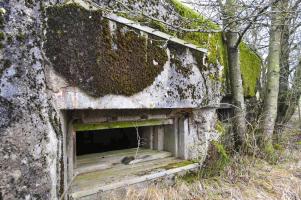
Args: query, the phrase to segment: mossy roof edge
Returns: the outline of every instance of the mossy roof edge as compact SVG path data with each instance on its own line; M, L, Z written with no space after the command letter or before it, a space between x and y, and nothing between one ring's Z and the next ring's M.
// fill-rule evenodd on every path
M111 13L109 14L104 14L103 17L109 20L117 22L125 25L139 30L155 36L159 37L168 41L176 43L189 48L192 49L202 52L206 54L209 53L207 49L188 42L179 38L150 27L141 25L140 23L133 21L121 16L116 15L116 14ZM101 7L95 3L89 5L85 2L81 0L74 0L67 3L74 3L78 4L84 8L88 10L94 10L101 9Z
M144 26L138 23L123 17L113 14L111 14L103 16L108 19L125 25L139 30L159 37L178 44L182 45L195 50L200 51L207 54L208 52L208 50L204 48L198 47L198 46L193 44L174 36L168 34L157 30L147 26Z

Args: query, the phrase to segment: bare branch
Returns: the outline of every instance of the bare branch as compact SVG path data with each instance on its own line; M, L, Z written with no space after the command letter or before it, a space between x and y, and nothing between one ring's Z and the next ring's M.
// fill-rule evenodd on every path
M171 24L168 23L164 21L159 19L146 14L142 12L138 12L138 14L154 21L156 21L168 26L174 29L183 31L188 32L194 32L211 33L218 33L222 32L222 30L218 30L212 29L209 30L200 28L191 29L187 28L183 28L183 27ZM119 1L116 2L118 3L124 7L124 8L130 12L132 12L132 10L123 3ZM136 10L135 13L137 13Z
M236 48L239 45L242 39L245 34L249 29L257 20L261 14L265 12L271 5L276 3L280 0L274 0L274 1L268 4L261 9L258 13L249 23L244 29L240 34L239 32L239 36L236 43Z

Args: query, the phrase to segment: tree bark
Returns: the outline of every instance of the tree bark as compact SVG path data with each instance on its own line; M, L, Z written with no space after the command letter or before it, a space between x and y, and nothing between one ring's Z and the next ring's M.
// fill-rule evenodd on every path
M282 124L283 118L289 106L288 101L289 80L290 70L289 64L290 46L290 30L289 26L291 23L291 17L287 16L283 17L282 18L282 27L281 44L280 65L280 75L279 86L278 105L277 120L276 120L278 124ZM285 10L290 11L288 10L289 4L288 6L288 1L284 1L282 5L282 9Z
M241 74L239 58L239 50L237 46L235 46L235 44L237 40L237 35L238 34L230 32L226 34L227 41L228 59L229 74L231 87L232 99L232 101L235 107L234 108L234 124L233 122L234 130L234 135L235 145L237 149L241 147L245 141L246 137L245 138L246 130L245 111L244 94L243 90Z
M272 5L272 12L270 32L269 50L268 61L268 66L267 83L263 110L262 131L262 136L260 144L264 148L272 148L272 138L274 130L275 123L277 115L277 104L279 88L279 82L280 60L280 53L281 31L281 25L280 27L281 19L279 5L279 3Z
M287 102L289 102L289 104L282 118L282 122L285 123L286 123L290 120L296 109L298 105L301 95L301 59L300 59L295 72L291 90L288 94Z
M226 33L226 42L228 54L228 63L230 83L231 85L232 101L234 105L234 124L233 122L234 130L234 136L235 146L238 151L241 148L245 141L246 137L245 138L246 131L245 110L244 95L242 81L240 65L239 48L237 43L239 35L236 31L238 28L236 23L233 19L234 17L236 1L234 0L227 0L225 6L224 13L229 20L225 22L229 29Z
M287 12L283 18L283 25L281 43L281 47L280 70L280 76L278 104L278 110L277 123L279 126L279 128L290 120L298 104L298 100L300 99L300 79L300 73L301 68L300 63L297 65L291 87L289 87L290 67L289 59L291 47L290 38L294 31L295 31L293 27L295 26L293 19L297 16L290 13L295 13L297 9L300 2L296 1L294 5L289 6L288 1L283 1L283 10L286 10Z

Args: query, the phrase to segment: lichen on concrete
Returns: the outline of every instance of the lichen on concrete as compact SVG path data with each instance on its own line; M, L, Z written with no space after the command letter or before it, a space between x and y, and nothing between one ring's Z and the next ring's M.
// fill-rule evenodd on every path
M176 72L183 75L183 77L187 78L191 75L193 74L192 67L193 66L188 66L183 64L182 60L179 55L184 54L185 54L186 48L181 47L183 46L172 44L174 45L169 45L170 49L171 57L170 61L171 63L171 67L173 67Z
M63 76L70 85L78 87L93 97L99 97L109 94L113 94L130 96L141 91L152 83L162 70L167 60L167 55L165 50L162 46L165 41L158 38L150 37L146 38L137 31L133 30L129 30L126 26L116 23L116 29L112 31L109 25L109 20L103 18L101 11L89 11L76 4L68 4L64 5L47 7L47 31L46 35L47 39L45 46L46 54L52 63L55 70L59 75Z
M51 97L47 92L44 73L44 65L46 62L43 55L44 53L41 48L43 41L43 19L40 4L36 3L29 7L26 6L24 1L11 0L9 1L1 1L0 6L0 32L4 32L1 42L3 48L0 51L0 136L0 175L1 179L0 186L1 190L0 195L0 199L58 199L61 191L55 189L64 187L60 184L62 172L60 171L54 174L49 171L56 171L60 166L59 146L53 145L58 143L60 133L52 135L52 127L47 113L53 106ZM48 0L44 0L44 4L54 3L54 1ZM54 142L50 142L50 136ZM52 165L48 165L51 161Z

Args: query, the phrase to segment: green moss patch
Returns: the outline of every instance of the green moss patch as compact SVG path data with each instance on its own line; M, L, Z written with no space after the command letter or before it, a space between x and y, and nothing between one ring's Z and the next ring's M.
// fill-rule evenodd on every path
M176 30L172 27L169 27L161 22L150 19L143 16L129 15L124 13L120 13L117 15L127 18L145 25L155 29L166 33L182 39L188 42L196 45L199 47L205 48L209 50L208 58L208 62L215 66L216 66L217 62L221 63L223 65L225 64L223 55L224 51L224 46L221 33L211 33L189 32L185 32L180 30ZM176 0L170 0L171 5L173 5L175 11L179 13L183 18L179 23L181 27L194 29L198 28L211 29L218 30L219 29L218 25L207 19L203 17L195 11L187 7L180 2ZM199 54L203 54L200 52L194 51L194 53ZM197 59L197 61L202 61L202 59Z
M252 50L244 43L242 42L239 47L240 51L240 59L241 71L242 75L244 92L245 96L250 97L255 96L257 83L260 77L261 67L261 58Z
M187 160L183 160L185 161L170 164L164 167L164 169L168 170L170 169L182 167L192 164L196 163L197 162Z
M223 123L219 120L216 122L215 129L220 135L224 135L226 131L226 130Z
M224 74L224 78L227 78L228 69L227 58L227 50L222 38L222 33L206 33L188 32L178 34L179 37L185 40L194 44L208 49L209 52L208 57L208 62L211 64L216 65L218 62L225 67ZM240 46L240 60L244 91L245 96L250 97L255 96L256 92L256 88L257 82L260 76L261 58L244 43L242 42ZM177 0L171 0L177 12L188 21L194 21L191 23L185 23L187 28L202 28L206 30L218 30L219 26L201 16L200 14L188 7L187 7ZM224 82L224 79L219 80Z
M0 32L0 41L3 41L5 39L5 35L4 32Z
M165 41L150 37L146 38L133 29L129 30L123 25L117 23L116 28L112 34L108 20L102 17L102 11L89 11L76 4L66 4L53 6L47 8L47 31L46 35L47 39L45 46L46 50L46 54L52 63L55 70L71 85L77 86L91 96L96 97L112 94L123 95L129 96L141 91L145 88L153 83L155 79L161 72L168 58L165 49L161 47Z
M208 62L211 64L216 65L218 62L225 67L224 74L224 78L227 78L228 69L227 58L227 50L222 38L222 33L207 33L187 32L182 33L178 33L178 36L183 39L194 44L208 49L209 52L208 57ZM244 92L245 96L250 97L255 96L256 90L257 82L260 76L261 64L261 58L252 50L244 43L242 42L239 47L240 51L240 60L241 70L243 82ZM219 26L201 16L200 14L188 7L187 7L177 0L171 0L177 12L188 21L194 21L191 23L185 23L187 28L202 28L205 30L218 30ZM219 80L223 81L224 79Z
M16 34L16 38L19 42L23 42L26 38L25 32L24 34L20 29L17 35Z
M208 62L215 66L218 62L223 65L225 65L224 56L223 57L224 49L224 45L222 39L222 33L212 33L190 32L177 32L177 36L187 41L200 47L208 49ZM219 30L218 25L200 15L199 13L184 5L177 0L170 0L175 9L183 18L181 24L184 24L185 28L196 29L198 28L206 30ZM187 20L185 23L185 18Z
M152 119L148 119L150 120L136 121L127 121L109 122L105 122L93 124L87 124L77 123L73 124L73 128L78 132L82 131L101 130L106 129L125 128L135 127L152 126L162 125L163 121L164 120Z

